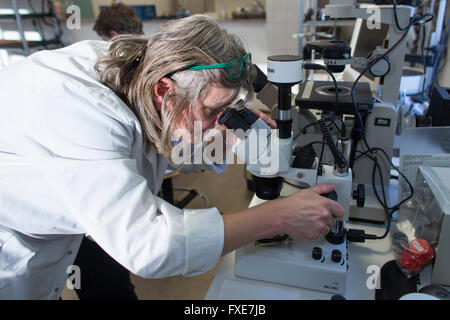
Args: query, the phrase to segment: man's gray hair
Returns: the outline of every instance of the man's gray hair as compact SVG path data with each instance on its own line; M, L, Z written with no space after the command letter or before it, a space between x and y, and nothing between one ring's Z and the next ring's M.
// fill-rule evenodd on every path
M109 87L131 108L138 118L144 131L146 145L154 144L158 151L166 156L169 161L172 147L171 138L176 123L182 113L190 114L190 110L206 93L207 88L211 85L223 88L237 90L244 89L251 93L253 92L252 84L254 77L254 68L244 69L242 76L238 79L232 80L227 69L207 69L191 71L185 69L194 66L224 63L242 57L246 54L243 43L237 36L230 34L224 29L220 28L214 20L204 15L194 15L187 18L170 21L161 27L154 35L147 39L140 36L130 35L119 35L113 39L106 56L97 62L96 69L101 82ZM152 96L153 88L162 77L168 77L174 83L174 89L165 96L163 108L170 99L172 108L160 113L155 107Z

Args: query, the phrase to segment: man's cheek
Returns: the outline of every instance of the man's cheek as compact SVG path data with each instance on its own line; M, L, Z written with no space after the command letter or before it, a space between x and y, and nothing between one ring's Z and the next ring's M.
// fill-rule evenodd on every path
M215 126L221 126L218 122L219 118L220 118L224 111L223 111L218 114L214 123Z
M218 119L218 117L214 117L210 120L207 120L203 122L203 131L204 131L215 128L218 124L219 125L217 121Z

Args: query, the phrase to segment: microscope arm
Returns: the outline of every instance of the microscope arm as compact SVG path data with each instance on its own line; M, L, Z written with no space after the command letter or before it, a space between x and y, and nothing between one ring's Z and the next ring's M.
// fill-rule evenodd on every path
M371 19L372 17L382 24L394 25L395 21L393 7L392 5L378 5L364 4L357 6L355 0L330 0L329 4L325 6L324 10L327 15L332 18L359 18L365 20ZM397 6L397 16L399 24L403 26L407 25L414 12L414 8L405 6Z
M404 31L397 29L396 24L394 11L392 5L356 5L357 1L353 0L330 0L330 4L325 6L324 11L332 18L359 18L361 19L389 25L389 46L388 50L402 38ZM403 71L404 59L406 51L406 38L388 55L391 62L389 72L384 78L380 99L395 106L397 105L400 82ZM414 8L406 6L397 6L397 18L400 26L407 26L414 12ZM376 25L370 27L373 29Z

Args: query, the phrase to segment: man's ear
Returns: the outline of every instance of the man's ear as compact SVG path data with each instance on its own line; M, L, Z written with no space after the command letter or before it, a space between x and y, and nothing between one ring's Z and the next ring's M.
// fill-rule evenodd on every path
M161 111L162 103L163 105L164 98L169 91L173 89L174 86L172 82L169 78L164 77L159 80L153 88L152 91L152 96L153 102L158 111Z
M109 33L109 37L112 39L113 38L119 34L117 31L113 30L112 29Z

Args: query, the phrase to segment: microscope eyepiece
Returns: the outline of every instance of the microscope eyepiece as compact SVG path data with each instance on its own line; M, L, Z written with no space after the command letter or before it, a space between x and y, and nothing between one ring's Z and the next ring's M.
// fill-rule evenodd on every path
M235 130L242 129L244 132L250 129L250 124L245 121L234 108L229 107L225 109L225 110L219 118L218 121L219 124L223 125L229 129Z

